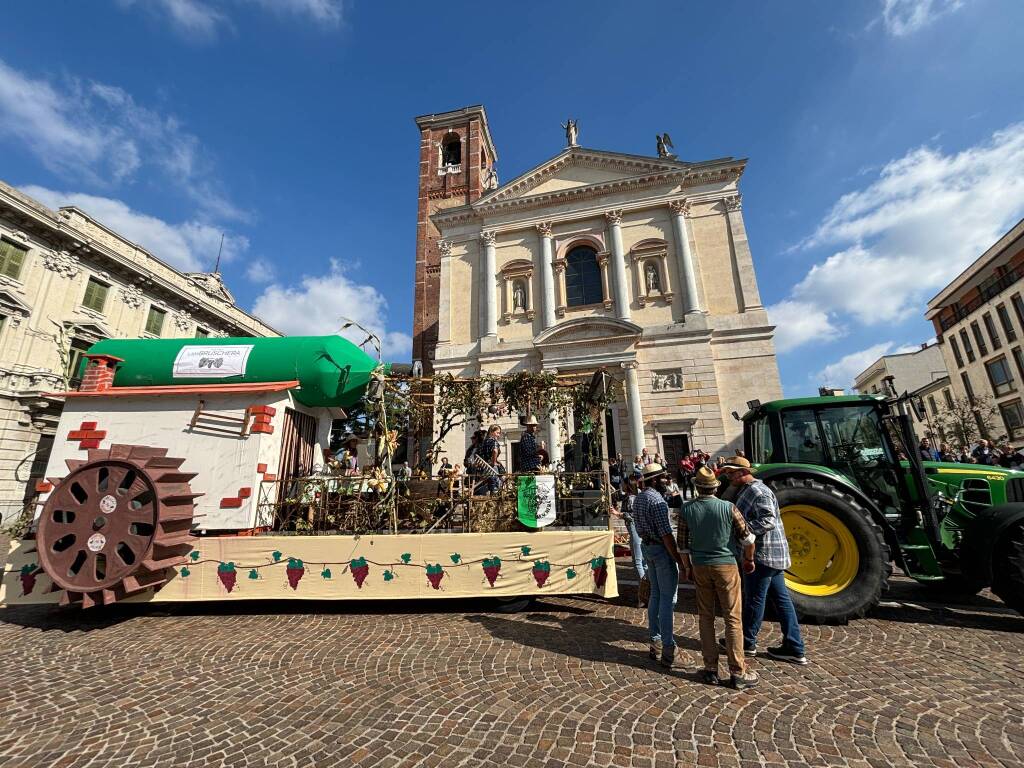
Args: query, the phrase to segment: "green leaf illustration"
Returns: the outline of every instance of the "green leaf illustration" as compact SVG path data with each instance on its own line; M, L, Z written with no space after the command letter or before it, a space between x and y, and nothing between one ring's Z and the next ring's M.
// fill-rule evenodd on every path
M218 572L226 573L235 571L235 566L233 562L229 562L225 563L220 563L218 566Z
M322 578L327 579L331 579L332 575L330 568L325 567L321 573Z
M248 579L255 580L259 579L259 575L256 569L251 569L248 575Z
M183 567L180 572L181 577L183 578L187 578L190 576L191 572L188 567Z
M200 552L196 550L192 550L189 555L192 561L194 562L199 560L200 556Z
M395 577L394 573L390 570L385 570L383 574L384 581L392 581Z
M459 564L461 560L461 555L458 553L454 553L450 555L450 558L454 564Z
M531 554L532 548L529 546L524 546L526 545L520 547L523 556L527 556Z
M566 573L567 579L573 579L577 576L577 572L573 569L569 568Z
M405 553L401 555L401 559L404 564L409 564L411 560L412 556L410 553Z
M275 562L279 562L281 560L282 556L282 552L278 551L274 551L272 554L273 559Z

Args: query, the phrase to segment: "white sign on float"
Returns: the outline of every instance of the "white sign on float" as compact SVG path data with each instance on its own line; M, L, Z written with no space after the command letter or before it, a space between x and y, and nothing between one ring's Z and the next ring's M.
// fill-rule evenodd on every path
M175 359L172 374L172 378L220 378L236 376L243 376L246 372L247 360L255 345L213 345L209 346L186 346L181 349Z

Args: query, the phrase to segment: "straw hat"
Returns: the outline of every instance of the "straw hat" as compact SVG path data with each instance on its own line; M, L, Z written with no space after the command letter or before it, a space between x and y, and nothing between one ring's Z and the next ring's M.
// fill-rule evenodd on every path
M643 481L649 481L666 474L666 469L660 464L652 462L643 468Z
M747 458L740 456L734 456L727 459L725 463L722 465L721 469L726 470L744 470L753 474L755 471Z
M700 467L697 471L694 476L693 482L696 487L706 489L715 489L719 487L720 482L713 472L705 467Z
M524 426L538 426L538 421L535 416L531 415L531 416L527 417L523 423Z

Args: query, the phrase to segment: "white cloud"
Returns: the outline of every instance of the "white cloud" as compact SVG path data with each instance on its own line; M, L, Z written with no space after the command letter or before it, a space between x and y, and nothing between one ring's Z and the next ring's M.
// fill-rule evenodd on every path
M0 135L24 144L47 168L60 175L104 187L130 182L146 170L153 169L166 182L178 188L207 215L230 220L245 220L249 215L234 206L220 190L204 159L198 139L184 130L176 119L140 105L124 89L107 84L70 79L57 84L29 77L0 61Z
M881 21L886 32L895 37L904 37L914 33L933 22L940 17L963 7L963 0L882 0L882 12Z
M274 265L265 258L260 257L250 260L246 269L246 276L250 281L258 283L268 283L272 281L276 278L276 269Z
M206 0L148 0L144 2L137 0L117 0L123 8L139 7L151 12L156 12L168 20L179 34L194 42L206 42L216 38L221 29L231 29L232 25L229 15ZM314 23L327 27L336 27L343 21L342 0L235 0L235 5L254 5L279 15L289 15L305 18Z
M767 308L770 321L777 326L775 341L777 352L784 353L802 345L814 341L828 341L838 338L843 334L843 330L835 325L828 313L811 304L790 300L785 300Z
M41 186L28 185L20 188L23 192L53 209L70 205L76 206L112 230L143 247L162 260L183 271L201 271L212 269L218 252L222 230L205 223L193 220L177 224L171 224L158 218L134 210L120 200L81 193L55 191ZM227 234L224 239L222 262L228 262L249 248L249 239L240 235Z
M387 330L387 301L375 287L354 283L337 261L332 260L329 272L322 275L302 277L298 285L283 285L276 283L269 285L257 299L252 311L271 326L287 334L300 335L328 334L338 332L345 318L356 321L381 339L383 358L394 361L407 361L411 353L411 337L405 333ZM342 333L357 344L365 340L365 335L353 327ZM373 355L371 344L365 348Z
M912 351L916 348L904 346L893 350L894 343L890 341L873 345L865 349L850 353L827 365L811 377L817 383L824 386L840 387L848 389L852 387L855 377L882 356L891 352L896 354L904 352Z
M1024 215L1024 122L997 132L988 140L953 154L930 147L919 147L886 164L865 187L842 196L802 247L839 246L832 254L811 267L786 300L776 305L775 321L779 326L780 350L791 349L803 343L835 337L827 328L815 334L808 317L834 325L849 316L865 326L896 323L923 313L924 302L955 277Z

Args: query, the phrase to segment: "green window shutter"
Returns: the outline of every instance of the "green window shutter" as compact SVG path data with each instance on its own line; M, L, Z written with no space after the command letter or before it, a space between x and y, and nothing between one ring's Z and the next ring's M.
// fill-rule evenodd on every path
M83 306L98 312L103 312L108 290L108 286L90 277L83 301Z
M150 306L146 324L146 332L158 336L161 334L166 312Z
M15 279L19 279L27 250L7 241L0 241L0 272L5 276Z

